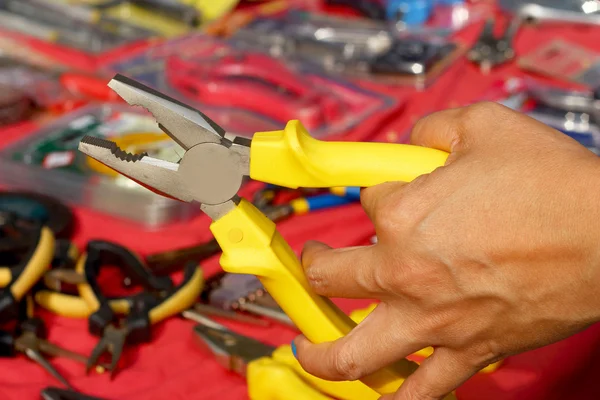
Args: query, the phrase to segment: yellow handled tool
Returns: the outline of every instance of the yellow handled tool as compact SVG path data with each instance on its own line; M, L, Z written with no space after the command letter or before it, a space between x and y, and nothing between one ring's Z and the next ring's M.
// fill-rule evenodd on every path
M386 144L329 143L312 139L298 121L291 121L283 131L257 133L252 140L230 134L201 112L118 74L108 85L129 103L144 107L156 117L160 127L184 149L185 153L178 164L146 156L129 154L110 141L92 137L83 138L78 148L84 153L159 194L187 202L196 202L213 221L210 228L223 251L220 264L227 272L257 275L267 290L306 337L314 343L333 341L349 333L357 324L328 300L314 293L294 252L276 230L275 224L250 203L236 195L246 176L270 183L291 187L305 186L314 187L370 186L389 181L409 181L444 164L448 154L442 151L407 145ZM419 365L403 360L361 379L363 383L381 394L393 393Z
M379 394L358 381L348 382L334 382L326 381L311 375L304 371L294 356L289 345L281 346L277 348L234 332L214 322L209 325L202 324L195 327L195 332L202 346L213 353L224 367L246 377L248 382L248 389L251 400L276 400L299 399L314 400L335 398L341 400L375 400L379 398Z
M0 293L0 321L7 320L15 316L18 310L18 304L38 281L42 278L44 274L50 267L54 255L55 245L55 240L54 235L48 227L44 226L37 232L37 237L34 245L23 258L19 265L9 268L0 268L0 285L3 289Z

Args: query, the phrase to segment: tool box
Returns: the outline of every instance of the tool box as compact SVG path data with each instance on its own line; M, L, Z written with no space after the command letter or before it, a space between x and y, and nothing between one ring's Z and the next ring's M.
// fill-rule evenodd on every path
M127 106L106 104L89 106L67 114L34 132L19 142L3 150L0 154L0 167L5 172L0 179L1 184L11 188L26 189L49 195L75 206L79 206L135 222L147 228L157 228L166 224L188 219L195 214L191 205L160 197L126 178L121 177L77 151L77 145L83 136L88 135L120 141L125 147L135 151L146 151L176 161L183 152L159 130L154 121L140 110Z

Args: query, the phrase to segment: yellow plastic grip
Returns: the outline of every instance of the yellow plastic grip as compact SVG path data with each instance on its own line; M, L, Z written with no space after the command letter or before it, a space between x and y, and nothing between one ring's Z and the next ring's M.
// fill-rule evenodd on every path
M199 295L204 283L203 272L201 267L197 267L192 277L179 290L150 311L149 314L149 319L152 325L172 316L178 314L187 309L194 303Z
M12 273L9 267L1 267L0 270L0 288L3 288L9 285L12 280Z
M90 285L86 282L83 283L79 284L78 283L77 288L79 293L90 309L92 313L97 311L100 307L100 303ZM85 266L87 259L87 253L83 253L79 258L76 264L75 268L76 272L85 277Z
M334 341L348 334L357 324L328 299L316 294L309 285L301 265L295 254L275 228L275 224L250 203L243 199L236 208L211 224L210 229L223 250L221 265L226 272L256 275L267 290L305 336L313 343ZM402 360L362 379L365 384L381 394L394 393L409 374L416 370L417 364L406 360Z
M40 291L36 293L34 298L36 303L45 309L53 313L68 318L86 318L90 316L92 311L84 299L80 297L49 291ZM122 314L127 314L130 308L130 304L127 300L121 299L116 299L109 302L111 308L115 313Z
M299 121L294 120L288 122L284 130L278 131L254 133L250 153L250 177L256 180L290 188L306 187L317 188L325 188L345 186L368 187L386 182L395 181L409 182L421 175L431 172L445 163L448 153L439 150L423 147L399 144L379 143L327 142L313 139Z
M306 372L295 358L289 345L285 345L278 348L273 352L271 357L276 361L289 366L299 376L313 387L318 389L322 392L340 400L376 400L380 398L379 394L359 381L345 381L337 382L327 381L316 377Z
M42 278L44 273L49 269L54 255L55 245L55 239L53 233L49 228L44 226L41 230L39 241L35 250L27 265L10 287L11 292L16 301L21 300L38 281Z
M322 394L307 384L287 366L267 357L263 357L248 363L247 370L248 393L250 400L334 400Z

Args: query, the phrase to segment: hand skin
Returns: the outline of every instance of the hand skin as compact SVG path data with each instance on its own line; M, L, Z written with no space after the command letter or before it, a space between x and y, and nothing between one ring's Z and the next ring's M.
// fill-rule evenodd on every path
M579 332L600 319L600 158L570 138L526 116L494 103L481 103L436 113L418 121L412 132L411 144L440 149L451 153L446 165L407 184L387 183L363 190L360 201L376 229L378 243L372 246L336 249L317 242L307 243L301 258L308 280L318 294L329 297L378 299L382 303L348 335L334 342L313 344L302 336L295 339L299 362L309 373L328 380L356 380L427 346L434 346L435 352L405 382L396 393L381 398L389 400L441 399L485 366L507 356L549 344Z

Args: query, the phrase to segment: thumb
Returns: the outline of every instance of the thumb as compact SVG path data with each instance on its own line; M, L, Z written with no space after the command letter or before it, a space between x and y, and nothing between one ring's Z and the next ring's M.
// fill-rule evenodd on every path
M445 348L437 348L433 354L421 364L417 371L407 378L395 395L390 395L381 399L390 400L457 400L452 392L464 382L479 370L466 360L461 354Z

